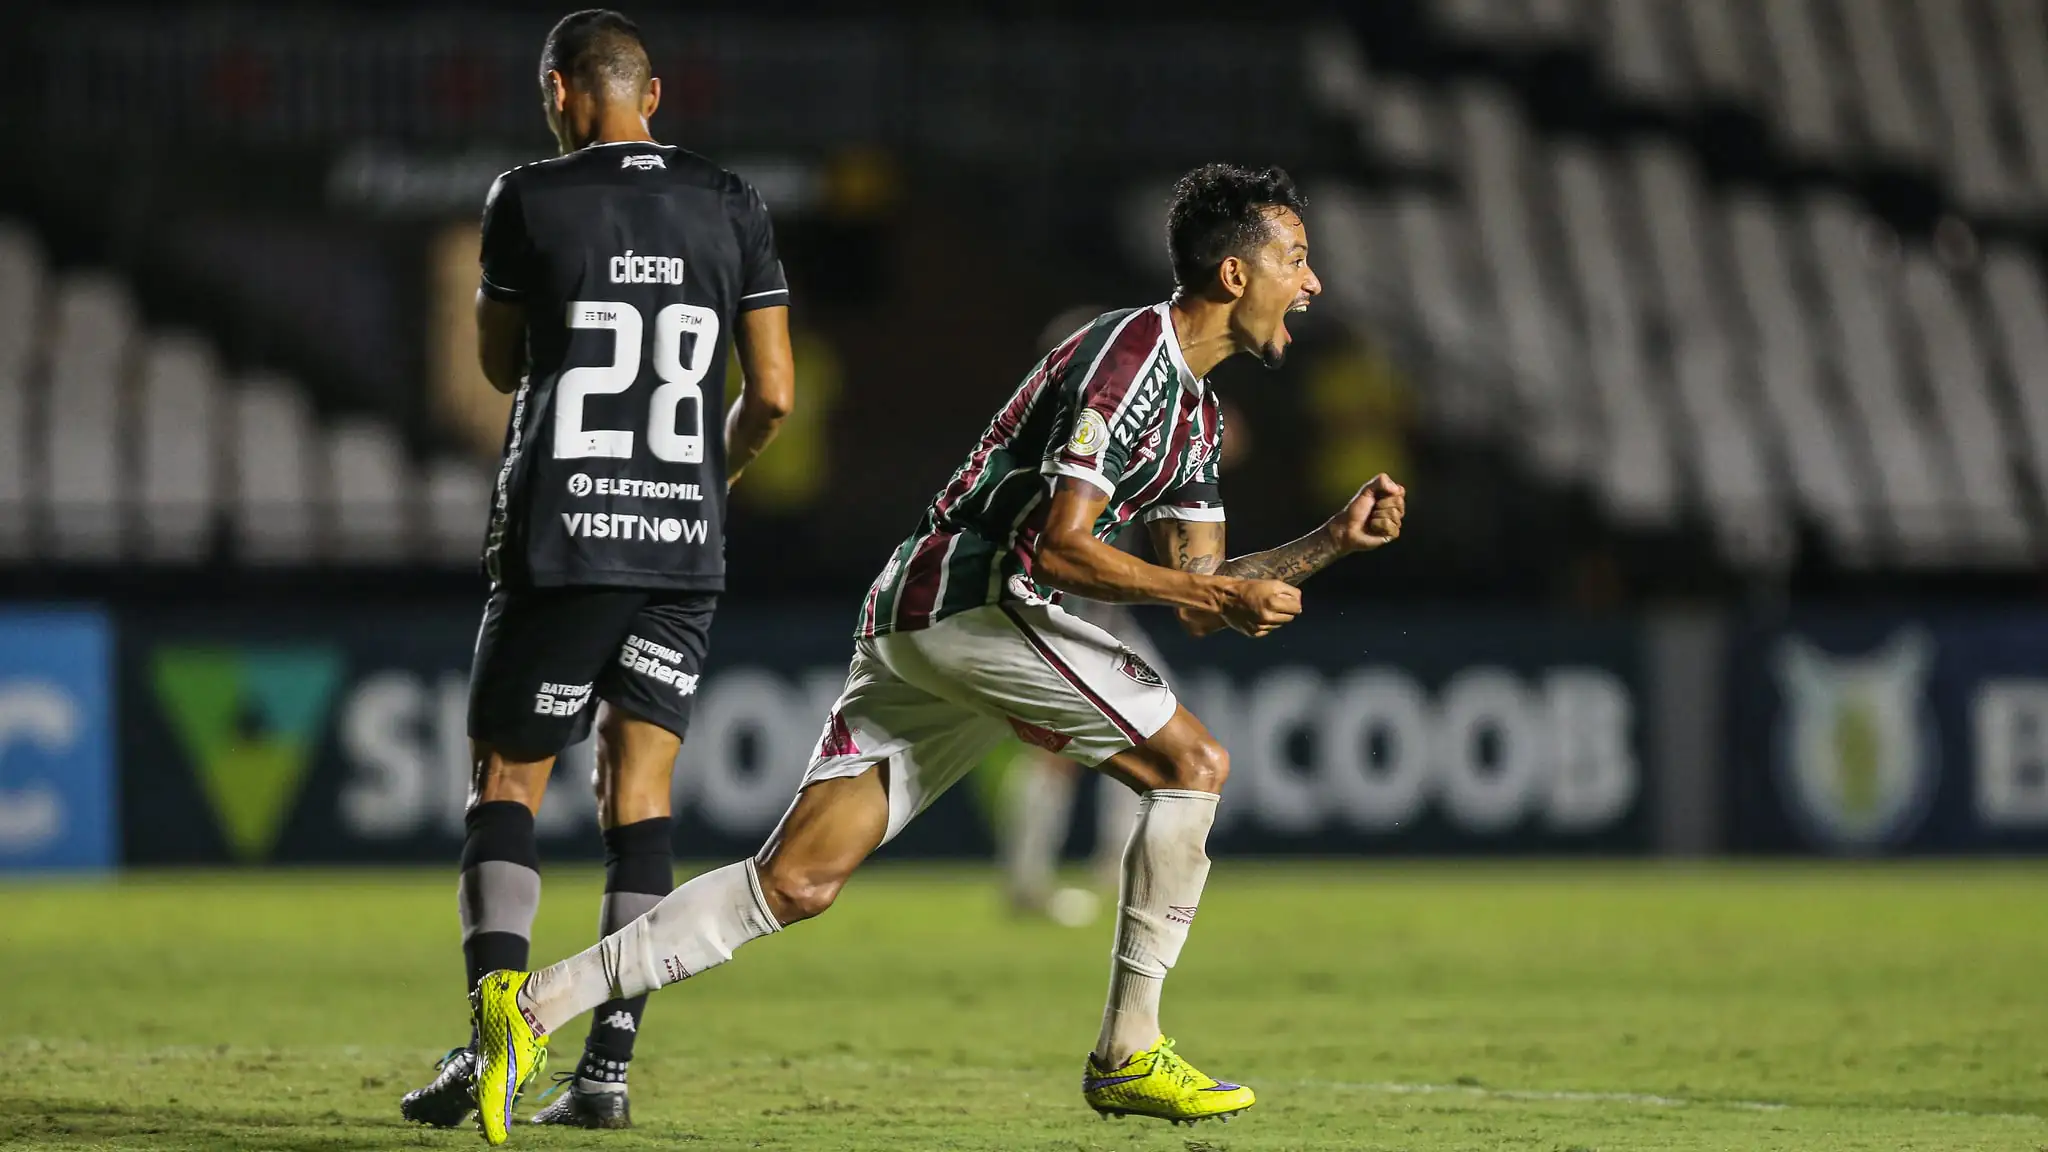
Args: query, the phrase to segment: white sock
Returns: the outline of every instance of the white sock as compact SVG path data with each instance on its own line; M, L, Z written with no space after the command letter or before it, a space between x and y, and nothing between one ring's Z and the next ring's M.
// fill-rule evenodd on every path
M1152 1044L1161 1033L1158 1016L1161 989L1167 973L1177 961L1197 909L1210 866L1204 846L1215 815L1218 796L1204 792L1164 789L1147 792L1139 802L1132 835L1125 852L1109 994L1095 1054L1099 1063L1113 1068Z
M1098 885L1106 889L1118 887L1121 879L1124 855L1133 831L1140 797L1130 789L1105 775L1096 780L1096 840L1091 867Z
M1059 853L1068 827L1075 787L1073 770L1047 762L1049 758L1033 749L1005 790L1008 809L1003 847L1003 859L1007 885L1012 898L1029 904L1050 897Z
M578 955L532 974L518 998L529 1020L541 1033L551 1032L609 999L624 999L651 992L727 961L740 945L781 928L766 905L751 858L695 877L666 896L650 911Z

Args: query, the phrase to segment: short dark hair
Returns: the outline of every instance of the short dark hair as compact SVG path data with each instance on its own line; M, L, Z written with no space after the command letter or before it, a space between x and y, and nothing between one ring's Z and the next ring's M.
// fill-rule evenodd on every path
M543 86L550 71L560 72L566 80L588 92L624 89L635 92L645 88L650 76L650 67L637 24L615 10L591 9L574 12L562 18L551 30L544 45L539 72Z
M1210 276L1227 256L1246 257L1268 239L1266 210L1279 205L1301 214L1307 201L1287 172L1277 166L1254 170L1224 163L1210 163L1187 173L1174 184L1167 223L1168 249L1177 286L1188 291Z

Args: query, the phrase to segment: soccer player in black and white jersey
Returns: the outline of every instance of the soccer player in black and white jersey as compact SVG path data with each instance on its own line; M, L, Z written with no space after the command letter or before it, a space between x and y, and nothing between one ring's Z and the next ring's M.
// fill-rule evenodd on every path
M574 958L535 972L490 972L475 992L484 1136L505 1140L513 1096L554 1029L609 998L640 995L725 962L740 945L827 910L858 865L1012 733L1129 784L1142 795L1124 860L1108 1002L1080 1083L1085 1103L1105 1115L1139 1114L1181 1122L1228 1116L1253 1105L1251 1089L1199 1073L1159 1031L1160 990L1196 918L1209 867L1205 844L1229 766L1227 753L1149 665L1109 633L1062 610L1061 592L1110 603L1165 603L1198 636L1229 627L1256 638L1274 632L1302 611L1297 584L1343 555L1385 546L1400 534L1406 499L1401 485L1378 475L1316 531L1270 551L1225 560L1223 507L1217 483L1218 402L1206 375L1238 352L1277 366L1290 343L1285 317L1317 296L1299 194L1285 172L1209 165L1181 178L1169 213L1168 242L1178 288L1169 302L1107 313L1072 335L1031 370L877 578L859 613L849 679L826 722L797 799L757 856L692 878L646 915ZM1106 542L1139 516L1149 523L1159 564L1146 563Z
M670 775L690 719L717 594L724 588L723 511L728 486L769 442L794 402L787 291L767 211L749 184L697 155L652 140L647 126L661 93L635 25L614 11L587 10L564 17L547 37L539 67L544 110L561 155L502 174L485 203L477 321L484 374L514 400L484 553L492 585L474 655L468 718L474 772L458 890L468 985L490 970L524 967L541 886L533 825L557 753L597 729L596 791L608 862L600 933L617 931L671 891ZM585 1050L561 1097L534 1121L592 1127L627 1127L626 1071L646 998L632 994L597 1004ZM472 1046L450 1054L435 1081L401 1102L406 1118L436 1125L458 1125L474 1107ZM728 348L736 349L745 378L741 399L721 418Z

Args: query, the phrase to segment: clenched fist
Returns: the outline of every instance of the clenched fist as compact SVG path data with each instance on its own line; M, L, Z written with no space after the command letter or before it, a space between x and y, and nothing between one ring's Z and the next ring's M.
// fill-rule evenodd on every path
M1251 579L1235 581L1221 613L1224 622L1236 631L1255 638L1265 636L1295 618L1301 611L1300 591L1292 585L1277 580Z
M1329 530L1340 548L1346 551L1367 551L1381 547L1399 537L1405 512L1405 488L1382 473L1363 485L1345 508L1329 522Z

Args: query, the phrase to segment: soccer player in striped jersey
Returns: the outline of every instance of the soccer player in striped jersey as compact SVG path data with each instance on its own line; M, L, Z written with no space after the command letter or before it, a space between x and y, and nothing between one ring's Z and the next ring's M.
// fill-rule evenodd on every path
M997 750L984 764L998 772L994 828L1005 893L1012 910L1076 928L1094 921L1100 900L1088 887L1060 887L1056 883L1062 848L1070 826L1083 769L1072 760L1034 745L1013 744ZM1088 867L1095 887L1114 893L1121 882L1122 857L1136 812L1137 796L1106 778L1094 790L1094 842ZM1170 682L1174 677L1131 607L1069 596L1061 599L1064 610L1114 635ZM1229 397L1223 396L1218 413L1222 429L1219 450L1222 469L1240 466L1248 444ZM1099 314L1099 308L1083 307L1057 316L1041 337L1040 350L1047 353L1064 342L1070 333ZM1128 532L1114 543L1127 549L1135 542Z
M1316 531L1270 551L1225 560L1223 507L1217 487L1218 403L1205 377L1220 362L1242 351L1278 367L1290 342L1285 316L1306 308L1322 287L1309 267L1302 198L1285 172L1212 164L1177 182L1167 230L1178 290L1168 303L1105 314L1071 335L1032 370L875 581L860 610L849 680L827 719L797 799L757 856L693 878L644 916L578 956L534 973L491 973L474 998L481 1039L478 1093L509 1093L511 1069L531 1064L550 1032L610 998L642 995L727 961L739 945L826 910L856 867L1011 733L1110 775L1141 793L1138 814L1125 853L1107 1007L1081 1082L1085 1103L1106 1115L1141 1114L1180 1122L1227 1116L1253 1105L1251 1089L1197 1072L1159 1032L1160 989L1195 920L1210 864L1204 847L1229 766L1227 753L1139 655L1058 605L1062 592L1111 603L1164 603L1197 636L1226 628L1265 637L1302 611L1297 584L1344 554L1378 548L1399 536L1406 505L1402 486L1378 475ZM1134 519L1148 523L1161 564L1149 564L1105 542Z

